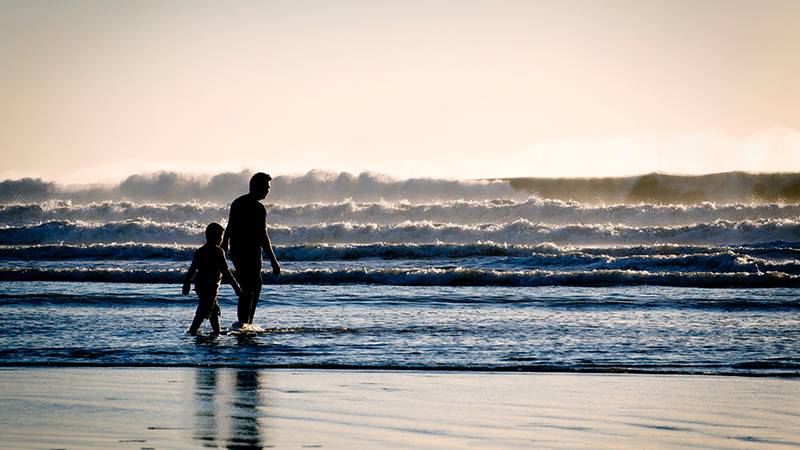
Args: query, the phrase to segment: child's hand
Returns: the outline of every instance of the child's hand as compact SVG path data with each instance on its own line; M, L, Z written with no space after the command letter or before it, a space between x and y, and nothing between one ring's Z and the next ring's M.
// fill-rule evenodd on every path
M241 296L242 294L242 292L239 286L238 285L234 285L232 286L234 290L234 291L237 296Z
M190 285L189 283L185 283L182 288L182 294L184 295L188 295L190 292Z
M280 275L281 271L281 268L279 264L273 264L272 268L273 270L273 275L276 276Z

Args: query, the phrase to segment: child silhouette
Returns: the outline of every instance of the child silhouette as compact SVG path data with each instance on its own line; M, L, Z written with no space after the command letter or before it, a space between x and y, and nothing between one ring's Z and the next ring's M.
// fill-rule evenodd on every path
M220 328L219 317L221 313L217 300L218 289L223 276L227 277L237 296L241 296L241 290L238 283L231 273L227 265L224 252L220 246L225 229L219 223L212 223L207 226L205 231L206 243L195 251L191 265L185 277L182 291L184 295L188 295L190 290L192 278L196 273L195 282L195 288L198 298L198 305L194 319L188 331L191 334L196 334L204 319L208 318L215 334L220 334Z

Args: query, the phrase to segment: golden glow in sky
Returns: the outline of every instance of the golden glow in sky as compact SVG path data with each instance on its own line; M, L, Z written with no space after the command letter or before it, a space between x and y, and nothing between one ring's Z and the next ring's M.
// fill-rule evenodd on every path
M0 148L4 156L0 178L36 176L68 183L112 180L131 173L162 170L214 172L254 167L274 173L299 173L314 168L355 171L370 170L405 176L481 177L622 175L656 171L698 173L730 170L800 171L800 26L800 1L770 1L480 1L402 2L357 1L215 2L202 1L58 2L0 0Z

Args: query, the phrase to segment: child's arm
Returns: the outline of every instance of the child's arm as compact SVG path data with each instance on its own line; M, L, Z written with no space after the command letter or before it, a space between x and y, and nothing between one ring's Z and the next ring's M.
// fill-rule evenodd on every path
M191 285L191 281L197 270L197 265L194 257L193 260L185 276L183 285L182 290L182 295L187 295L190 293Z

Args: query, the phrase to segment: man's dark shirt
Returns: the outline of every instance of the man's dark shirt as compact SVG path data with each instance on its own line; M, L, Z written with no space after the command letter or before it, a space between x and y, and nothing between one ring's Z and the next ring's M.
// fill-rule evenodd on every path
M248 193L234 200L231 205L228 225L226 231L229 242L231 257L234 261L252 262L256 261L261 262L262 256L261 249L267 240L266 231L266 207Z

